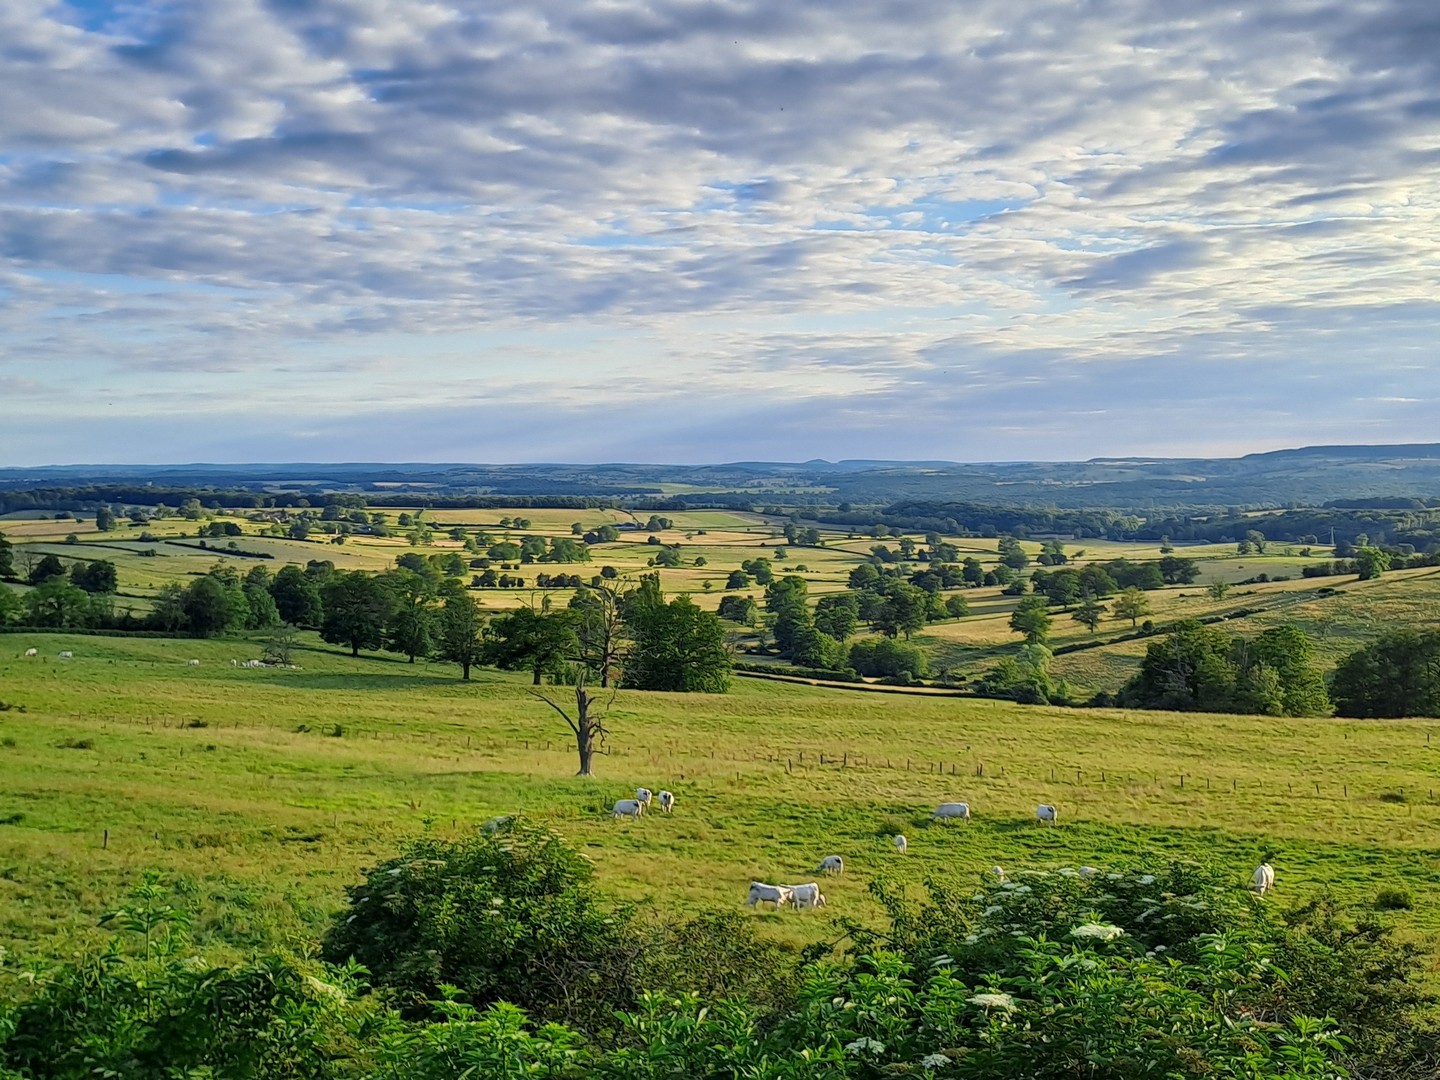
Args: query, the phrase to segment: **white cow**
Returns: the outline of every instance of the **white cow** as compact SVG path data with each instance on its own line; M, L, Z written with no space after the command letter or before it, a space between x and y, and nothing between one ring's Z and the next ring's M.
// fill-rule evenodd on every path
M1037 822L1055 824L1058 817L1058 813L1055 806L1050 804L1039 804L1036 809Z
M675 798L673 794L667 790L661 790L657 796L659 807L664 813L670 813L674 807Z
M612 811L612 817L618 819L622 817L630 817L637 820L643 813L645 804L636 799L623 799L615 801Z
M969 821L971 816L969 804L965 802L948 802L939 804L931 818L947 821L958 820Z
M747 901L748 905L754 907L763 902L770 902L774 904L777 911L785 904L792 902L793 898L790 888L785 886L778 886L752 881L750 885Z
M897 834L894 838L894 845L898 852L905 853L909 847L906 839L903 835Z
M35 658L38 654L38 650L35 648L30 648L24 651L24 656L27 658Z
M258 659L251 659L244 662L243 666L247 668L259 668L264 666L264 662Z
M237 660L232 658L231 662L232 668L239 666Z
M74 655L72 651L61 651L58 655L59 659L73 659L73 655Z
M652 793L649 788L641 787L636 790L635 800L645 805L648 809L652 800Z
M835 875L843 874L844 870L844 865L843 858L838 855L830 855L823 858L821 862L817 868L817 872Z
M998 865L992 867L992 872L996 877L998 881L1003 882L1007 879L1003 868Z
M1251 879L1251 888L1262 896L1269 890L1274 887L1274 874L1273 867L1268 863L1263 863L1255 869Z
M813 909L825 906L826 900L820 890L818 883L810 883L780 887L788 889L791 895L791 902L797 910L808 908Z
M187 666L199 666L201 662L197 659L191 659L187 661Z

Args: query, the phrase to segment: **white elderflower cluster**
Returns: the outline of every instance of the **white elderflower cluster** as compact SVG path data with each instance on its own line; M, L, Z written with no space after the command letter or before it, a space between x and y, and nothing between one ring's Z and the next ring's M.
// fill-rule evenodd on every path
M985 1008L994 1008L1009 1011L1015 1009L1015 1003L1013 998L1010 994L1001 992L986 992L975 994L967 999L969 1003Z
M1088 923L1074 928L1071 932L1071 936L1084 939L1091 939L1106 942L1116 939L1124 934L1123 929L1112 924L1094 923Z

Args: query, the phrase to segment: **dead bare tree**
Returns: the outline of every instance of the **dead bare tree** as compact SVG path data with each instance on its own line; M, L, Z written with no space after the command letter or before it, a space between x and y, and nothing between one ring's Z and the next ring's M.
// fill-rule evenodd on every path
M604 724L605 716L614 700L617 690L612 686L603 705L599 704L600 695L593 693L586 684L588 672L583 666L575 665L570 672L574 695L573 714L555 700L545 691L532 687L530 693L554 709L566 722L574 734L579 760L578 776L587 777L592 775L592 758L595 753L608 753L608 730Z

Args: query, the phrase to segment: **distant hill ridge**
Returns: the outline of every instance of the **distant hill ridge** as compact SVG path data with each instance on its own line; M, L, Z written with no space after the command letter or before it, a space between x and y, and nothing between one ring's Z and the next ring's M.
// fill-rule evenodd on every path
M518 463L514 464L337 462L209 463L139 465L83 464L0 469L0 493L113 486L312 493L335 490L387 496L446 497L596 496L639 506L647 501L737 506L882 506L902 500L948 500L1002 506L1115 509L1150 516L1159 511L1267 508L1361 500L1430 500L1440 496L1440 444L1324 445L1260 452L1233 458L1098 457L1082 461L957 462L942 460L897 461L858 459L793 462L742 461L693 465L630 463ZM684 495L664 497L662 485L684 485Z

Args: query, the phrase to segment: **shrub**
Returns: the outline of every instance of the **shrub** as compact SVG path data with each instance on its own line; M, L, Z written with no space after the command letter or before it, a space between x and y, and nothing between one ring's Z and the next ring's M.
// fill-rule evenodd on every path
M547 1020L562 1020L588 1029L606 1025L614 1009L633 1002L632 970L640 957L631 910L606 906L594 888L592 866L550 831L512 819L494 832L456 841L424 837L407 843L398 856L373 867L362 884L348 888L349 902L323 938L323 956L338 963L352 957L368 969L376 985L392 988L408 1010L440 996L444 985L457 987L460 999L478 1008L505 1000Z
M1387 911L1402 910L1411 910L1414 906L1412 893L1408 889L1401 887L1383 887L1377 891L1374 905L1377 910Z

